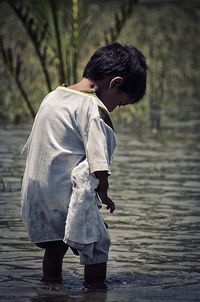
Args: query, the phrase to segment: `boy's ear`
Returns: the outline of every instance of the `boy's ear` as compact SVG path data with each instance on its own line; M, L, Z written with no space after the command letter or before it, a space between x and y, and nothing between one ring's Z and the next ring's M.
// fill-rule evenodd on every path
M109 86L110 89L115 88L116 88L120 87L123 83L123 81L124 81L122 77L118 76L115 77L110 81Z

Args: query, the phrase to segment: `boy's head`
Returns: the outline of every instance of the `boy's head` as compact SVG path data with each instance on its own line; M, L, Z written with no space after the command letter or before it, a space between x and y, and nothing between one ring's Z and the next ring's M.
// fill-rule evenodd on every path
M115 96L113 93L114 98L121 95L121 101L116 105L125 105L129 103L132 104L137 102L142 99L145 93L146 89L146 77L148 68L143 54L133 46L129 45L123 45L119 43L114 43L97 49L88 62L84 69L83 77L95 82L101 82L105 80L109 90L115 90ZM106 95L111 97L111 91ZM127 96L126 101L125 99L125 95ZM110 107L111 111L115 108L111 108Z

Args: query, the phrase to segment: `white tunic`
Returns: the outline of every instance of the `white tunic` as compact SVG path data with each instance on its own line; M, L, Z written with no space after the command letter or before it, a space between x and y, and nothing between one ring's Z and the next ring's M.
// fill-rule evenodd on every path
M98 106L106 108L103 104L96 96L59 86L57 89L47 95L43 101L36 116L29 138L26 145L27 153L26 167L23 179L22 188L22 216L32 242L40 242L58 240L63 240L65 231L65 223L72 190L71 173L75 166L76 166L85 159L88 161L90 173L97 171L106 170L110 171L110 165L116 144L115 136L113 131L100 117Z

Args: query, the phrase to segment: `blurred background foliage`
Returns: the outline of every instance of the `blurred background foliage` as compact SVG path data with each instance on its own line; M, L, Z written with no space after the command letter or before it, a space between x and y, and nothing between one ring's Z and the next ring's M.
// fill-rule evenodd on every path
M61 83L71 84L81 79L83 67L96 48L112 41L117 41L134 45L145 54L149 66L148 87L145 99L135 106L130 106L118 109L112 114L115 123L132 124L140 126L145 125L149 126L156 131L165 125L166 120L171 123L185 119L198 119L200 110L199 101L199 57L200 41L199 37L200 19L200 5L199 1L132 0L116 1L74 0L10 0L4 1L0 0L0 86L0 125L11 124L24 124L31 123L44 96L50 91L54 89Z

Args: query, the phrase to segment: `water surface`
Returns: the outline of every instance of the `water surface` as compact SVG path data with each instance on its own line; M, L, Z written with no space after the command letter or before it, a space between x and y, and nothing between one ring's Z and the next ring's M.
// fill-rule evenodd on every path
M30 130L0 129L1 142L0 149L0 223L1 227L0 240L1 244L0 269L0 301L30 302L49 301L65 302L70 301L103 301L107 302L122 301L200 301L200 264L199 260L200 250L200 162L199 123L195 122L187 127L187 132L180 128L175 133L168 130L156 136L146 132L138 134L133 131L122 130L117 134L118 146L112 168L112 175L110 179L110 196L116 203L116 212L112 215L103 210L104 219L108 222L112 240L108 270L107 289L94 290L85 288L83 284L83 268L79 263L79 259L69 252L65 258L63 267L64 285L60 290L44 288L40 281L41 271L42 251L30 243L20 217L20 195L21 179L24 169L24 159L20 157L20 152Z

